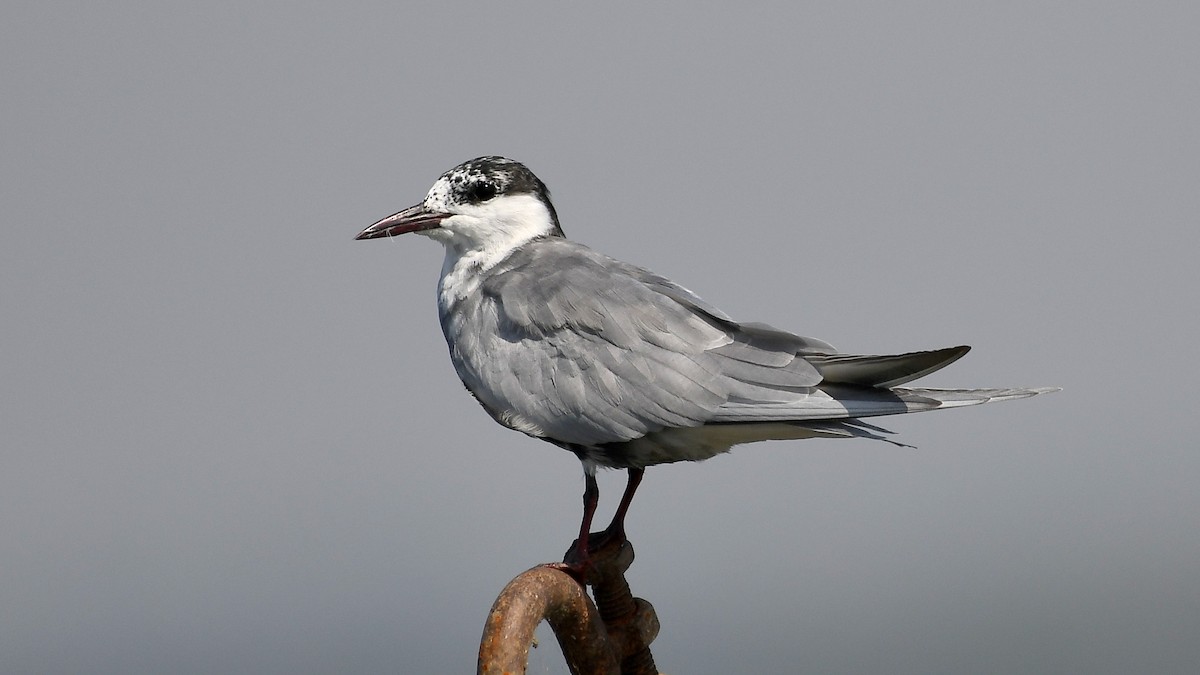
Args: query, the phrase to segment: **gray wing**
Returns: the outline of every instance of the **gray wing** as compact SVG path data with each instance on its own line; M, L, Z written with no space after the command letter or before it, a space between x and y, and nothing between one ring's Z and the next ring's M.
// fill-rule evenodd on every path
M837 351L832 345L815 338L799 336L763 323L738 323L722 311L706 302L689 290L670 280L638 267L614 261L620 266L623 272L640 281L648 287L696 313L707 317L715 323L738 335L745 341L752 341L763 348L803 355L833 355Z
M766 327L743 328L681 287L563 239L548 239L520 249L488 275L475 302L465 302L443 321L456 366L470 390L498 420L521 431L567 443L591 445L625 441L665 428L705 425L730 400L788 400L820 383L822 374L799 353L832 350L830 346Z
M947 405L947 396L927 390L887 390L943 366L967 353L965 347L892 356L838 355L831 345L760 324L740 324L677 284L564 239L550 238L523 247L487 274L479 294L462 301L442 320L457 371L470 391L498 421L536 437L586 447L629 445L630 450L654 443L664 455L650 462L632 458L628 464L702 458L680 455L659 441L675 431L705 427L712 451L695 449L708 457L739 442L818 435L878 437L832 420L926 410ZM990 400L982 390L972 395L957 393L952 405Z

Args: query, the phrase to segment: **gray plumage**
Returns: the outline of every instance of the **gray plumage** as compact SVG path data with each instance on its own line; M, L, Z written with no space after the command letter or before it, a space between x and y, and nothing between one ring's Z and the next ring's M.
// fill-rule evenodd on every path
M681 286L641 268L609 258L564 238L546 186L521 164L498 157L482 157L444 173L423 202L365 229L359 239L418 231L445 244L447 252L439 292L439 313L452 360L463 383L494 419L503 425L576 451L590 474L596 465L632 469L681 460L702 460L746 442L819 436L881 438L886 431L857 419L1027 397L1053 389L924 389L899 386L953 363L970 349L965 346L886 356L840 354L829 344L756 323L738 323Z
M742 443L817 437L854 437L887 440L885 430L860 419L1026 397L1053 389L931 389L900 386L950 364L969 351L966 346L886 356L840 354L829 344L756 323L738 323L681 286L641 268L609 258L565 238L546 186L522 164L500 157L481 157L453 168L438 179L421 203L383 219L359 233L360 240L417 232L444 244L446 252L438 292L439 315L454 366L463 383L493 418L504 425L571 450L582 460L585 473L584 508L578 538L565 558L565 570L585 581L592 551L625 542L624 519L647 465L706 459ZM595 472L598 466L628 469L628 484L611 523L598 537L589 532L599 496Z
M711 457L740 443L762 440L847 436L878 437L879 428L845 423L847 419L912 412L1030 396L1044 390L1021 389L930 390L895 387L952 363L970 350L966 346L889 356L839 355L831 345L761 324L739 324L672 281L602 255L567 239L547 237L528 242L482 275L479 292L441 308L441 322L455 368L466 387L498 422L522 432L587 452L587 459L603 466L626 468Z

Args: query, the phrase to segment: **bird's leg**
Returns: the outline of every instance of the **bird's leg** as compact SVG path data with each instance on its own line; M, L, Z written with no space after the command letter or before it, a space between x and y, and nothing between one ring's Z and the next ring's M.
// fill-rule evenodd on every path
M627 485L610 525L605 530L600 543L606 543L610 539L615 539L624 542L625 538L624 520L635 493L644 475L644 468L629 468Z
M583 497L583 513L577 547L582 559L586 562L589 550L589 539L592 520L598 505L599 493L597 480L594 473L585 472L585 489Z
M598 504L599 494L598 486L594 473L585 470L585 490L583 496L583 515L578 538L572 545L565 554L563 564L568 572L582 582L587 570L592 565L589 556L589 541L591 524Z
M628 478L625 490L611 522L605 530L589 535L591 539L583 539L582 547L586 547L587 554L593 554L605 549L617 550L627 541L624 524L624 520L636 491L644 474L644 468L629 468L628 473ZM590 514L584 528L590 527Z
M631 467L628 471L628 482L612 521L606 529L593 535L590 530L594 514L598 504L599 491L595 475L589 472L585 472L584 510L579 537L569 550L564 558L564 563L569 571L582 581L592 564L592 554L610 550L614 552L620 550L626 541L624 520L635 493L644 473L644 469Z

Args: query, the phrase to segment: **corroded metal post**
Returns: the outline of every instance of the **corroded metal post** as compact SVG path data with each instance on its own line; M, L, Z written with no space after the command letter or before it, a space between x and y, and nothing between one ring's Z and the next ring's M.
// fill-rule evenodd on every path
M529 649L537 626L544 619L551 625L573 675L616 675L620 673L618 663L608 644L605 628L595 607L578 582L563 571L547 566L539 566L526 571L512 580L496 599L486 623L479 653L477 672L481 675L512 675L525 673Z
M516 675L525 673L529 650L536 627L545 618L554 632L573 675L657 675L648 644L657 636L659 625L653 608L647 601L633 597L624 574L634 559L632 546L627 542L616 542L591 554L592 564L584 581L593 587L596 604L588 597L579 581L554 564L535 567L519 575L508 584L496 600L486 623L480 647L477 672L481 675Z
M594 566L587 575L586 583L591 586L597 609L606 628L613 651L619 656L621 675L657 675L658 671L648 645L657 636L660 627L654 608L644 599L633 597L630 587L624 575L634 560L633 546L627 541L622 540L605 546L593 553Z

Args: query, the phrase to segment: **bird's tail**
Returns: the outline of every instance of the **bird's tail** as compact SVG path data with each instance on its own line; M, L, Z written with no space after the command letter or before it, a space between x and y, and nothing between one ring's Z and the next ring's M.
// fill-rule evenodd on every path
M822 385L818 388L845 410L845 417L853 418L900 414L974 405L997 401L1014 400L1061 390L1056 387L1032 388L991 388L957 389L896 387L888 389L868 387L837 385ZM834 418L844 416L834 414Z
M967 406L996 401L1013 400L1030 397L1040 394L1060 391L1061 387L1023 388L944 389L940 388L918 388L897 387L890 390L904 400L933 402L929 409Z
M605 446L607 466L642 466L686 460L699 461L727 451L735 445L768 440L786 440L810 438L864 438L884 441L900 446L904 444L887 437L892 431L866 422L859 418L908 413L1022 398L1060 390L1056 387L1023 389L1014 388L970 389L897 388L887 389L850 385L822 385L812 395L793 403L739 403L726 406L712 423L694 427L667 428L624 443Z
M849 410L857 410L860 416L877 416L974 405L990 402L1012 400L1031 397L1039 394L1060 391L1060 387L1024 388L946 389L928 388L894 388L884 391L856 388L852 390L858 394L841 397L835 396ZM889 438L882 434L893 434L890 430L867 423L856 417L845 419L795 422L796 425L821 435L831 437L858 437L884 441L903 447L912 447Z

